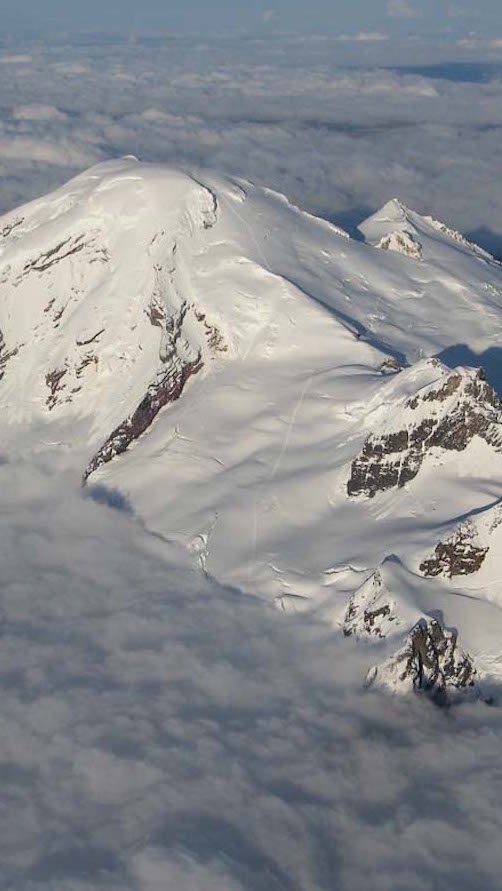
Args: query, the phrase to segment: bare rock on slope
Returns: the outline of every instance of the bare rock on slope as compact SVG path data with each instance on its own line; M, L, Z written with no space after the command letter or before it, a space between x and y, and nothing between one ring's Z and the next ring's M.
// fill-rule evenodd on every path
M436 577L442 575L452 578L458 576L470 575L478 571L484 562L490 548L481 546L476 542L475 531L472 524L466 523L461 526L447 539L437 544L434 555L424 561L420 566L420 571L427 577Z
M370 434L365 441L361 454L353 461L347 489L349 496L365 495L371 498L378 493L394 487L401 487L416 477L431 450L464 451L475 436L480 437L497 451L502 451L502 403L492 387L487 383L483 371L467 369L453 372L446 369L440 381L419 389L416 395L390 406L387 417L380 431Z
M462 650L458 644L456 633L448 631L435 619L421 619L410 632L403 647L383 664L372 668L368 674L367 685L389 689L395 692L425 692L440 704L446 704L460 694L480 695L476 686L477 674L471 657Z
M390 630L395 630L401 623L397 610L396 603L386 585L380 570L376 570L370 578L354 593L350 599L343 623L343 632L346 637L353 636L358 638L368 636L380 639L385 638Z

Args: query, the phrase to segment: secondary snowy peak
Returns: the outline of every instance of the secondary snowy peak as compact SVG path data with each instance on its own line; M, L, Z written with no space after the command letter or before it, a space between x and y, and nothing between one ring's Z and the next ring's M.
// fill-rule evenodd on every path
M496 262L492 256L477 245L465 238L462 234L430 216L422 216L409 208L397 199L392 199L378 211L367 219L358 227L367 242L381 249L400 253L417 260L428 259L437 254L438 245L458 249L489 261Z

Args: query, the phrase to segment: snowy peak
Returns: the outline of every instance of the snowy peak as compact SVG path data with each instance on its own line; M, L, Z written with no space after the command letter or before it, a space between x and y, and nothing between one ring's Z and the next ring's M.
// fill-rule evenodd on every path
M380 249L399 253L417 260L428 259L438 256L438 247L453 248L496 263L492 256L477 245L467 240L462 234L430 216L423 216L412 210L397 199L392 199L378 211L367 219L358 227L367 242Z
M406 684L433 643L458 665L452 629L457 627L477 666L499 666L498 580L502 575L496 508L502 471L501 404L478 369L450 368L433 358L463 344L472 356L499 350L502 303L502 270L397 202L391 202L373 221L376 243L387 237L387 251L345 237L334 227L305 213L272 191L209 173L195 176L126 159L96 166L58 191L0 219L0 399L5 457L43 453L70 462L74 480L123 495L146 530L182 545L199 572L298 612L315 608L349 636L369 643L373 661L384 663L388 645L412 653ZM483 616L482 633L474 635L470 609ZM450 596L460 583L473 592L472 599ZM439 641L430 621L438 621L446 643ZM428 627L420 639L412 632L422 620Z
M213 193L195 181L175 171L147 170L131 159L94 167L45 200L21 208L10 222L2 223L0 318L0 364L3 379L2 397L18 415L20 404L39 414L90 416L100 429L113 426L134 411L150 387L160 387L169 375L171 395L183 389L187 368L200 370L207 359L224 348L222 337L201 306L196 304L180 281L193 238L214 224L217 210Z

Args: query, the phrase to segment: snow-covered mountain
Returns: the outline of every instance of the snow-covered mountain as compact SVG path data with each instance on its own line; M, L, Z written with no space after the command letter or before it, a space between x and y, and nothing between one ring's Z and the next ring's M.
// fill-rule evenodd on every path
M7 454L58 453L78 483L122 492L142 524L154 534L182 543L202 572L232 586L273 600L284 610L314 610L334 627L367 645L371 680L398 690L428 684L437 691L462 688L490 690L502 673L502 591L499 568L502 486L502 407L498 395L502 316L502 266L452 230L393 201L359 227L365 241L350 239L343 231L296 208L275 192L208 173L196 178L129 158L96 166L53 193L0 219L0 393L3 451Z

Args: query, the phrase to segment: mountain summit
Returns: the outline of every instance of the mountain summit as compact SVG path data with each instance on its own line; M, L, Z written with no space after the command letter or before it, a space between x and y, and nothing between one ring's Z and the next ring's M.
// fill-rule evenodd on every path
M0 397L5 454L59 451L83 485L121 491L147 530L182 543L201 571L239 589L272 599L282 610L311 610L368 646L368 666L383 665L373 676L393 689L428 686L446 696L449 689L488 687L499 671L502 594L496 558L502 471L502 415L498 395L478 369L456 367L455 356L492 354L501 348L502 266L458 233L393 201L360 226L365 243L291 205L283 196L243 181L202 173L194 176L129 158L96 166L53 193L0 219ZM461 560L461 541L484 552L483 560ZM447 572L461 564L466 572Z

